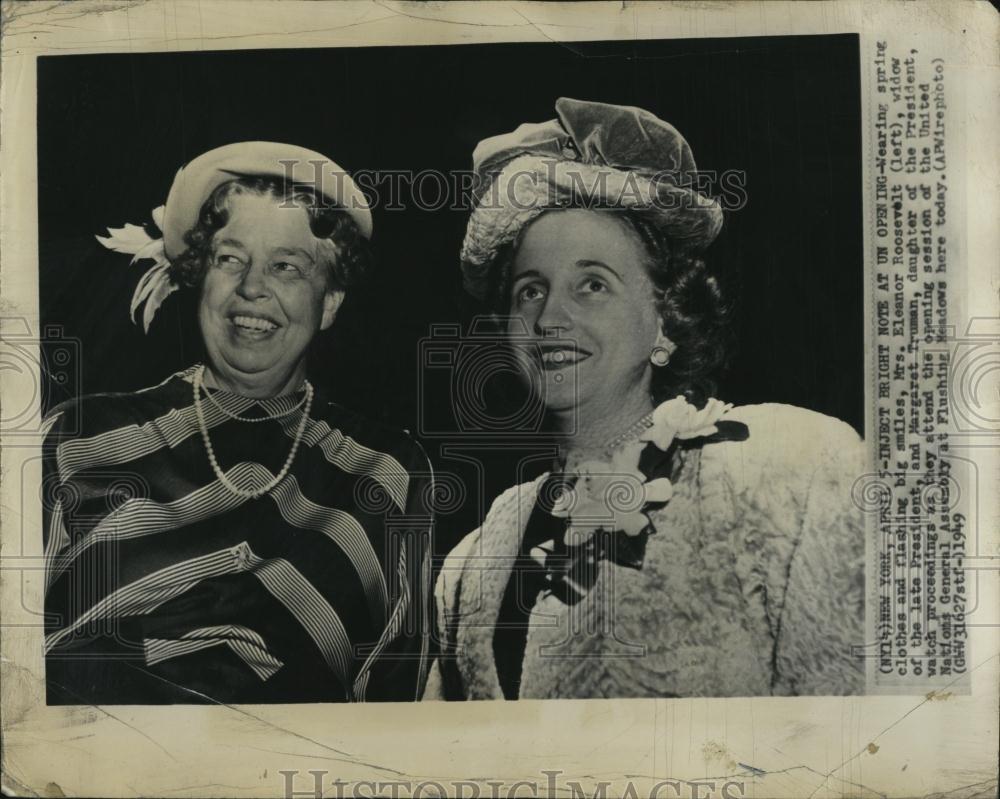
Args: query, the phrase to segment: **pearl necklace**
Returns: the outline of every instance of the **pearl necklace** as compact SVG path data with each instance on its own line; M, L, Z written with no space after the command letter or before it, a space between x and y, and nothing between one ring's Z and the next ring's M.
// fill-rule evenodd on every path
M621 433L611 439L605 444L601 453L604 459L610 461L621 446L637 437L653 425L653 413L649 412L633 423ZM558 458L553 467L554 471L565 471L566 466L565 455L561 463Z
M228 417L234 420L249 423L258 423L280 419L290 415L303 406L306 400L307 395L305 392L302 398L292 407L287 410L275 413L257 417L248 417L242 416L227 409L210 393L206 392L205 397L221 412ZM205 369L202 365L201 370Z
M240 488L230 481L220 466L211 443L201 401L205 366L201 364L194 373L192 382L194 406L200 432L203 439L210 464L217 478L232 493L245 499L257 499L269 492L281 482L289 472L303 438L306 426L308 422L314 395L314 390L310 382L306 379L303 413L296 432L291 449L282 468L277 475L262 488L250 490ZM279 418L289 414L284 413L269 418ZM262 421L256 418L243 421ZM241 418L228 413L233 418ZM303 404L299 404L293 411Z
M623 444L630 441L652 426L653 413L649 412L631 425L623 432L608 442L605 446L605 454L610 455Z

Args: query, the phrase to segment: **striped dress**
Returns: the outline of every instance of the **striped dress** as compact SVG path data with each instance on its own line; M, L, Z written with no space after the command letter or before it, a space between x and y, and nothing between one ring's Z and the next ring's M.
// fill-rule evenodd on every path
M428 653L432 472L420 447L406 435L385 430L316 394L297 456L287 476L266 496L249 500L230 491L214 474L198 427L189 368L157 386L134 393L93 395L56 408L47 418L44 471L46 582L46 670L49 704L237 703L414 700L424 687ZM208 388L200 403L220 467L234 485L248 490L265 484L282 469L303 416L301 407L280 418L253 423L233 419L222 410L245 417L271 416L298 406L301 394L260 401Z

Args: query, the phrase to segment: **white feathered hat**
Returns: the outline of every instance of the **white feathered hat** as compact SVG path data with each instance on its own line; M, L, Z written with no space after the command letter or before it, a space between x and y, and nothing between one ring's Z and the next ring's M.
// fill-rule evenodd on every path
M197 222L203 204L218 186L241 177L276 177L296 186L312 189L344 210L354 221L363 237L370 239L372 232L372 217L367 199L345 170L323 154L295 145L271 142L253 141L230 144L213 149L192 160L177 172L164 205L152 211L153 222L162 233L162 238L153 238L140 226L128 224L121 228L108 228L108 237L97 236L98 241L112 250L133 255L132 263L149 258L155 264L142 277L132 297L130 315L137 323L136 312L144 302L143 327L147 333L155 313L166 297L179 287L169 276L170 260L182 254L186 248L184 236Z

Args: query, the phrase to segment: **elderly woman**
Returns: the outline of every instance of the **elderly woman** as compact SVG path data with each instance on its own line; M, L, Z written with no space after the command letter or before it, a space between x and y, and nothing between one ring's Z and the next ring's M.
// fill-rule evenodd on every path
M689 145L671 125L638 108L559 99L556 119L481 142L473 157L483 188L468 227L462 255L466 287L505 317L527 381L545 406L559 441L559 461L537 480L510 488L494 502L481 526L454 549L443 566L436 589L442 655L432 670L426 698L479 699L853 694L864 691L864 663L851 649L863 643L864 538L850 489L863 468L861 441L849 425L811 411L777 404L733 408L712 397L711 373L720 361L723 315L719 292L700 255L723 224L720 207L685 184L696 168Z
M332 324L342 300L364 263L372 217L363 196L338 166L319 153L286 144L247 142L218 148L196 158L177 174L165 206L153 213L164 234L154 239L134 225L112 232L105 246L157 262L138 285L132 312L144 303L146 327L161 301L177 287L199 292L198 317L208 359L136 393L93 395L53 411L47 422L46 667L50 703L303 702L417 698L424 685L428 648L425 600L428 596L429 466L417 444L405 435L381 429L324 397L306 378L306 351L313 338Z

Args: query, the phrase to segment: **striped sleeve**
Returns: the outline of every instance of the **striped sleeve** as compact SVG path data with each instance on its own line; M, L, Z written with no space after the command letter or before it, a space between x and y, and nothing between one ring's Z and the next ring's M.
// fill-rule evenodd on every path
M43 540L46 581L48 582L57 559L67 550L71 543L66 527L64 515L64 503L67 499L65 486L58 466L57 447L61 437L61 430L64 417L63 411L57 408L44 418L43 423L44 438L42 447L43 455L42 509L43 513Z
M396 572L395 596L389 620L377 644L363 653L364 662L358 672L354 687L355 698L362 701L413 701L419 699L426 683L429 659L431 612L430 558L432 549L434 480L431 466L422 449L413 443L411 454L403 462L408 478L405 506L402 513L387 514L385 519L387 539L393 543Z

